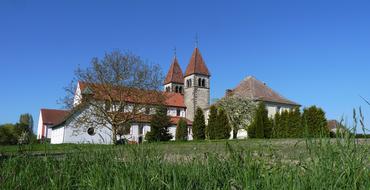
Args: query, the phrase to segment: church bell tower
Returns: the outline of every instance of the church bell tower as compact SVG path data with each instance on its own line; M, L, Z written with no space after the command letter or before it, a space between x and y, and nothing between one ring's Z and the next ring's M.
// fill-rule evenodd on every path
M210 103L210 73L203 59L198 47L196 47L193 52L185 73L184 80L183 84L185 84L184 89L184 99L186 107L187 107L186 112L186 118L192 121L194 120L194 116L197 108L201 108L203 111L209 107Z

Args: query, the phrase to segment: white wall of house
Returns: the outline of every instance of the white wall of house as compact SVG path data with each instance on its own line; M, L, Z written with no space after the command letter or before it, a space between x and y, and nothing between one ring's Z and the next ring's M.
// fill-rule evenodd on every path
M167 109L167 115L175 117L177 116L181 117L185 117L187 115L185 115L186 113L185 108L169 107ZM179 110L180 115L177 115L177 113Z
M43 121L41 111L40 111L38 124L37 133L37 139L41 139L42 137L42 133Z
M293 105L283 104L275 103L265 102L266 108L268 111L268 115L270 118L275 116L275 115L277 112L282 113L284 111L289 111L293 109L294 107Z
M62 127L56 127L58 128L54 128L52 129L51 138L51 144L59 144L63 143L64 139L64 129L66 128Z

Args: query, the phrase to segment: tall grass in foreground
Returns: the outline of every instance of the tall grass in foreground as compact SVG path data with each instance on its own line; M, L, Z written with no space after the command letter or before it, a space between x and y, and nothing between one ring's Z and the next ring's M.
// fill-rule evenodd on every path
M222 153L210 153L185 155L173 154L167 154L156 150L155 144L115 147L111 149L69 154L63 156L53 157L47 156L43 157L15 156L0 162L0 189L369 189L370 183L369 145L357 142L350 138L343 138L336 141L328 139L321 139L307 140L305 153L301 155L298 159L292 160L278 154L272 148L268 151L249 151L243 148L230 145L226 142L228 152Z
M296 155L291 156L274 146L275 140L267 140L258 149L234 145L225 140L226 151L216 152L205 143L197 143L207 146L210 150L199 152L194 146L194 151L187 154L180 154L160 149L161 144L149 144L125 146L117 146L95 149L88 149L51 156L45 152L44 156L37 157L25 154L14 155L9 158L0 160L0 189L151 189L287 189L370 189L370 145L367 139L356 139L350 133L346 133L335 139L322 138L314 139L307 138L304 142L305 146L298 145L299 141L294 145L285 145L291 146L290 150L301 149L300 151L294 151ZM181 148L185 143L165 144L170 148ZM362 114L360 110L359 122L364 131ZM354 111L354 132L358 122ZM251 142L259 142L250 140L250 146L257 146Z

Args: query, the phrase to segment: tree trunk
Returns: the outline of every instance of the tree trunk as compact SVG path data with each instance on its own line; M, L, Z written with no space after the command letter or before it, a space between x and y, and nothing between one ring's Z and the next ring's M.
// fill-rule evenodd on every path
M237 127L233 127L233 139L237 139L238 128Z
M117 143L117 129L116 125L112 125L112 136L113 144L116 145Z

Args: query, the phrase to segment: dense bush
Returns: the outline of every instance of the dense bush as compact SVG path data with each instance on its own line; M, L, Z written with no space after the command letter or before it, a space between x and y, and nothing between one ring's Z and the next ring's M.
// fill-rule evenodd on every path
M205 138L205 128L206 128L204 115L202 110L201 108L197 108L194 119L192 129L193 135L193 139L196 140L204 140Z
M170 117L168 116L167 115L167 109L164 107L161 107L157 108L156 112L153 116L151 120L151 131L146 134L146 140L150 142L159 141L169 141L171 138L172 140L172 136L169 132L168 129L171 125Z

